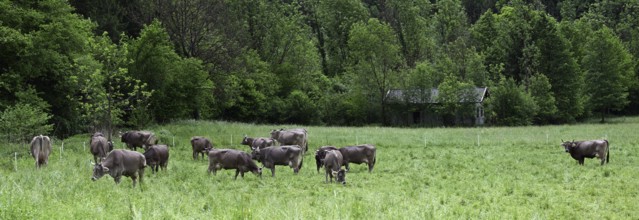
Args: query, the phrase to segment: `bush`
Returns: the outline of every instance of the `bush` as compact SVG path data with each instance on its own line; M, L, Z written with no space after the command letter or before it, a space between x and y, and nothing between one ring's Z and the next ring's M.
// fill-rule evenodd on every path
M29 141L34 135L47 134L52 131L53 124L46 124L53 117L41 109L28 104L18 104L8 108L0 114L0 131L7 135L6 139L11 142L20 142Z

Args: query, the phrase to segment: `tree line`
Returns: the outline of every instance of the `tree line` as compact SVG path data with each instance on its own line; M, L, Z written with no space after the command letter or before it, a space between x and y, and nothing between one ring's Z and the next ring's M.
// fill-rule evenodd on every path
M439 88L442 105L434 107L444 117L448 114L466 114L473 110L457 103L473 87L487 87L491 90L485 113L490 123L496 125L518 125L571 123L595 116L604 120L608 114L635 114L639 112L639 88L636 65L639 54L639 2L635 0L553 0L321 0L168 0L164 1L120 0L30 0L18 1L0 0L0 129L17 140L36 134L51 133L60 136L119 127L141 128L151 123L164 123L179 119L208 119L263 123L280 123L346 125L388 124L389 102L386 94L389 89L412 89ZM405 108L412 108L406 99Z

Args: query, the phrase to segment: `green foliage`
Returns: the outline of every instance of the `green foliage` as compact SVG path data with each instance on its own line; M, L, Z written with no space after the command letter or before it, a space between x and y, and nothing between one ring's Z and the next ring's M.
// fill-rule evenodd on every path
M0 116L0 130L4 135L8 135L4 138L10 142L28 142L33 136L42 134L47 135L53 130L53 124L48 123L52 116L44 111L39 107L28 104L18 104L8 108L3 111Z
M522 87L516 85L515 81L510 78L502 78L502 80L495 86L491 90L491 97L486 102L487 107L486 114L488 120L497 125L512 126L530 125L533 121L533 119L537 112L537 108L531 95L524 91Z
M454 126L457 122L457 117L461 117L461 120L468 119L474 119L476 94L475 92L475 88L472 84L458 80L455 76L448 76L438 87L439 93L437 97L437 101L440 105L435 108L443 120L445 126Z
M604 122L607 110L619 110L626 106L629 102L628 97L628 88L632 79L634 79L634 65L632 62L632 56L623 46L620 40L614 35L610 29L605 27L595 32L590 38L583 61L584 69L586 72L587 93L589 96L589 101L588 106L593 110L601 112L601 121Z
M195 118L199 117L201 111L209 111L208 107L213 100L212 95L213 85L208 76L201 61L194 58L181 58L175 52L169 40L168 35L159 22L156 21L144 28L140 37L131 42L131 51L129 56L132 62L129 66L129 71L133 77L148 85L148 88L154 91L150 98L150 102L148 108L155 121L166 122L174 119Z
M537 114L535 116L534 120L535 124L547 124L552 123L558 110L555 104L555 100L554 95L552 91L550 82L546 76L541 74L531 76L533 77L530 80L529 92L535 104L538 108Z

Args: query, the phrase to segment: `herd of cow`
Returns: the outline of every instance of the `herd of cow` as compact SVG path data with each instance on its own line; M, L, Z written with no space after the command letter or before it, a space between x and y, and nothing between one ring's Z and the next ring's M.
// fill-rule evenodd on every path
M250 147L250 153L234 149L216 149L210 140L204 137L196 136L191 138L191 142L194 160L203 159L206 154L209 161L208 172L214 174L221 169L236 169L234 180L239 174L243 177L245 172L252 172L261 178L262 168L258 167L255 161L262 163L263 167L270 169L273 177L275 176L275 166L290 166L296 175L303 166L303 154L308 151L307 129L288 129L272 130L270 138L261 137L253 138L245 136L241 143ZM145 167L149 165L154 173L159 171L159 167L165 170L169 159L169 146L161 144L157 144L158 140L152 132L146 131L130 131L121 135L121 141L126 144L129 150L121 149L113 149L113 144L101 132L96 132L91 136L90 145L90 151L94 157L92 181L96 180L107 174L113 177L116 183L120 182L121 176L131 177L134 187L138 178L142 182ZM345 178L346 173L349 169L349 163L360 164L364 163L368 165L368 171L372 172L376 159L376 150L375 146L368 144L338 148L333 146L321 146L315 153L315 157L318 174L321 167L325 167L325 182L331 182L346 183ZM609 142L605 140L579 141L562 141L562 145L565 149L582 166L585 158L599 158L602 166L609 161ZM47 164L49 155L51 151L51 142L48 136L39 135L34 137L31 142L31 154L35 160L35 164L37 168ZM144 149L143 153L137 152L137 146Z

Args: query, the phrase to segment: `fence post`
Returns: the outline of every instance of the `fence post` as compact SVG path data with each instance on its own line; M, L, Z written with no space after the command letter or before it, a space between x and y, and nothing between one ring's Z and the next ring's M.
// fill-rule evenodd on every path
M172 144L174 144L171 146L175 147L175 136L173 136Z
M63 140L61 146L60 150L60 154L59 159L61 160L62 155L64 146L64 142Z
M477 134L477 145L479 148L480 144L480 134Z
M17 173L17 152L14 152L14 169Z

